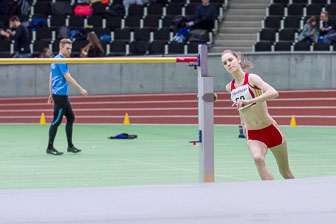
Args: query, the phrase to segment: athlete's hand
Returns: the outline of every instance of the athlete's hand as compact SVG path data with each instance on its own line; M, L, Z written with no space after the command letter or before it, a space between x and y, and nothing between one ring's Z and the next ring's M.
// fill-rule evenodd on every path
M82 88L80 91L83 96L88 96L88 92L84 89Z
M233 106L231 107L236 107L237 111L238 110L242 107L244 106L244 100L239 100L231 105Z
M238 111L241 107L243 107L251 103L249 100L238 100L237 102L232 104L232 107L236 107Z
M52 104L53 102L53 100L52 95L49 95L47 102L48 104Z

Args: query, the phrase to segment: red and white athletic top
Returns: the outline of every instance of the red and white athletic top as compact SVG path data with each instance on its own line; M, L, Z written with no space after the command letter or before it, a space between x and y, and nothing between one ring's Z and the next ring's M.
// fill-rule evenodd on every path
M249 100L254 98L262 94L262 90L253 87L249 84L248 79L249 73L245 73L245 77L244 82L242 86L236 88L234 85L235 81L234 78L231 82L231 100L235 103L239 100ZM252 102L251 104L245 105L245 106L240 108L239 110L245 109L246 108L252 105Z

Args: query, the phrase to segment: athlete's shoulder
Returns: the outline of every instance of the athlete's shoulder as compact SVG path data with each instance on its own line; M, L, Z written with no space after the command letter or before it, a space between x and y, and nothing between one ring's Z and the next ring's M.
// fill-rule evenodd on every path
M249 73L248 80L249 83L251 83L249 84L253 86L263 81L261 77L258 75L254 73Z
M256 78L260 78L261 77L257 74L253 73L248 73L249 77L248 75L249 79L252 78L252 79Z

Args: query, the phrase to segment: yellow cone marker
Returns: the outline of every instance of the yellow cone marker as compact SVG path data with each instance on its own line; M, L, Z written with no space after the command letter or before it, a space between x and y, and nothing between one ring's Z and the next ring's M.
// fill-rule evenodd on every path
M45 125L46 123L45 114L42 112L39 124L41 125Z
M123 125L130 125L130 122L129 117L127 112L125 115L125 117L123 123Z
M293 114L290 122L290 127L297 127L296 120L295 121L295 117Z

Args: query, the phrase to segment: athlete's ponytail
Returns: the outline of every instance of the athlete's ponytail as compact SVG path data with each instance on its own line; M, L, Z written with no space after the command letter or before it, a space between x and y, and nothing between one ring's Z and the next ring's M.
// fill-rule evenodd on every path
M241 64L240 62L241 67L243 70L247 70L252 68L255 66L252 63L244 58L243 54L239 53L234 52L236 51L230 50L225 50L222 54L222 56L227 53L230 53L236 57L236 58L241 60Z

